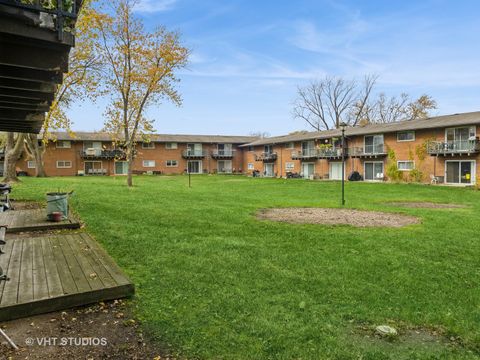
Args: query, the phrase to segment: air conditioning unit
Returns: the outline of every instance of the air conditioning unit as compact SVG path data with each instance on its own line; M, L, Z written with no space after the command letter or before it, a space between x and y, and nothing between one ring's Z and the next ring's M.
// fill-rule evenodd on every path
M95 153L97 153L95 148L87 148L85 151L86 155L91 155L93 156L97 154Z

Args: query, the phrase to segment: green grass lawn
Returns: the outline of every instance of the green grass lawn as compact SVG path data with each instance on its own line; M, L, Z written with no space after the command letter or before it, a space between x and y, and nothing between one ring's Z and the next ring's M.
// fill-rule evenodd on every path
M340 183L274 179L257 179L229 176L195 176L189 189L186 176L156 177L135 177L135 188L127 189L124 178L103 177L23 179L23 184L14 187L13 198L43 200L46 191L76 190L71 202L87 225L87 230L97 238L135 283L137 292L133 305L145 328L159 343L188 358L271 359L399 359L476 358L480 356L480 192L471 189L399 184L348 183L346 187L347 207L402 212L420 217L423 224L400 228L356 228L344 226L298 225L255 220L255 212L260 208L300 206L339 207ZM412 336L389 342L372 337L370 330L380 324L392 324L403 333L412 328L437 330L445 335L434 341L421 341ZM381 203L386 201L428 201L464 204L466 209L421 209L399 208Z

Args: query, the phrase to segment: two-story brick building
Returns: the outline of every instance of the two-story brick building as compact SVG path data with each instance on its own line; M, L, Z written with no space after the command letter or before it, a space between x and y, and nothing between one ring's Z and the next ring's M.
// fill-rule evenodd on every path
M345 132L345 178L355 170L367 181L379 181L388 180L387 168L393 161L405 180L414 176L416 181L429 182L434 181L448 184L473 185L480 173L477 163L480 153L480 112L466 113L384 124L373 124L355 127L346 127ZM332 179L337 180L342 178L342 164L341 129L327 131L299 133L283 136L260 139L240 146L245 149L243 167L250 173L258 171L266 176L286 176L287 172L296 172L307 178Z
M171 174L189 172L194 174L209 173L242 173L243 159L242 150L237 147L256 138L245 136L195 135L166 135L156 134L149 136L148 141L139 141L136 146L136 154L133 167L135 173ZM48 143L44 157L44 164L46 173L51 176L98 175L126 175L127 168L123 150L115 145L110 134L99 132L77 132L72 137L68 133L60 132L52 135L55 140ZM23 171L30 175L35 175L35 164L33 160L26 158L26 153L17 164L18 170Z
M288 135L258 139L253 137L210 135L152 135L148 142L138 141L133 169L135 173L173 174L178 173L239 173L252 175L255 171L262 176L273 177L284 177L289 173L297 173L306 178L337 180L342 178L342 133L339 129L315 132L301 132ZM463 185L473 185L480 174L477 164L480 154L480 111L385 124L371 124L363 126L345 128L345 178L357 171L365 181L376 181L391 180L390 171L393 163L397 174L407 180ZM77 175L122 175L126 173L126 165L122 150L114 147L109 134L77 132L74 138L65 133L55 133L56 142L49 142L45 156L45 167L47 174L52 176ZM35 163L25 157L17 163L18 169L34 175Z

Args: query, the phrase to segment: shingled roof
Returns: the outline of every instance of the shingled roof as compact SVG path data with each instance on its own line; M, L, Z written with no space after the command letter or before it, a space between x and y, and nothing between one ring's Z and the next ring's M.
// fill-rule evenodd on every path
M345 132L346 136L364 135L380 133L387 133L410 130L418 130L425 129L442 128L467 125L480 125L480 111L474 112L432 117L423 119L401 121L392 123L382 124L371 124L363 126L351 127L347 127ZM253 146L291 142L312 140L317 139L323 139L341 136L341 130L335 129L332 130L296 133L288 135L273 137L259 139L241 146Z
M166 142L189 143L225 143L242 144L250 142L258 138L257 137L247 136L210 135L192 135L170 134L154 134L147 136L151 142ZM51 134L51 138L58 140L83 141L112 141L112 134L104 132L75 132L71 135L66 132L55 132Z

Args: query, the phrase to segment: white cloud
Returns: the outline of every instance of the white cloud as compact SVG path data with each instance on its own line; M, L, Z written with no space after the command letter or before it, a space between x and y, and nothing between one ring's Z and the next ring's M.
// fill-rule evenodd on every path
M135 7L135 11L138 12L150 13L155 12L159 12L171 10L177 1L178 0L141 0Z

